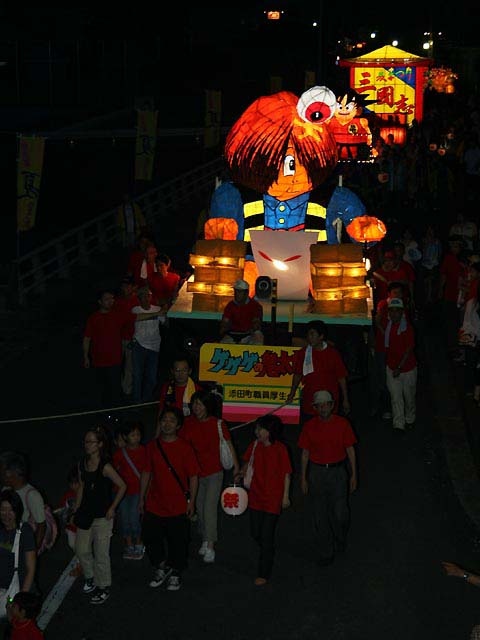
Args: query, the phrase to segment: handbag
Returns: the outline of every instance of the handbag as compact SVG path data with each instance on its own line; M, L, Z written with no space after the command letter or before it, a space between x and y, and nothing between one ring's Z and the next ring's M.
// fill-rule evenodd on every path
M219 437L219 447L220 459L222 466L225 470L230 470L234 465L232 453L230 447L228 443L225 439L222 432L222 420L218 418L217 425Z
M256 447L258 443L258 440L256 440L253 446L252 450L247 466L243 480L243 484L246 489L250 488L253 477L254 471L254 456Z
M5 589L0 589L0 618L5 618L7 615L7 603L10 603L13 598L20 590L20 585L18 569L19 561L19 546L21 533L21 529L17 529L12 549L12 553L14 554L14 572L9 586Z

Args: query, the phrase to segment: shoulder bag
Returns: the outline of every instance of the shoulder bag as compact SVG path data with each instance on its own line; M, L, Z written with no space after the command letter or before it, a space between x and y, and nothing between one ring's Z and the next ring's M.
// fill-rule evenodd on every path
M219 437L219 447L220 459L222 466L225 470L230 470L234 465L232 453L230 447L228 443L225 439L222 432L222 420L218 418L217 425Z
M190 502L191 496L190 491L185 488L176 471L170 462L158 438L157 437L156 442L157 446L166 464L168 469L172 474L179 485L187 501Z
M121 451L125 459L132 469L135 474L137 478L140 478L140 473L128 454L125 447L122 447Z
M249 489L253 478L254 470L254 458L255 450L258 444L258 440L256 440L253 446L251 454L248 461L247 466L243 480L243 484L245 488Z
M7 603L10 603L13 598L20 590L20 585L18 569L19 563L19 548L21 532L21 529L17 529L15 535L14 543L12 548L12 552L14 555L14 572L9 586L5 589L0 589L0 618L5 618L7 615Z

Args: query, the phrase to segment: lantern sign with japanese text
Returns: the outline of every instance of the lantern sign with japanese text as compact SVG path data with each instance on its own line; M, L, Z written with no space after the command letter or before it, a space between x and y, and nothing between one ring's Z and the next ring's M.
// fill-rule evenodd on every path
M425 75L428 68L433 64L433 60L412 54L392 46L388 45L359 57L341 60L339 66L350 67L350 86L358 93L364 95L371 102L369 109L385 120L393 119L397 116L404 116L408 125L415 119L420 122L423 117L423 96L426 83Z
M220 500L223 511L228 515L238 516L246 511L248 504L248 494L245 488L235 485L225 488L222 493Z
M285 403L290 390L293 373L293 356L298 347L230 344L218 343L204 343L200 350L199 379L203 382L215 382L223 387L223 418L235 422L251 420ZM299 397L298 392L293 404L284 406L276 413L287 424L299 424Z

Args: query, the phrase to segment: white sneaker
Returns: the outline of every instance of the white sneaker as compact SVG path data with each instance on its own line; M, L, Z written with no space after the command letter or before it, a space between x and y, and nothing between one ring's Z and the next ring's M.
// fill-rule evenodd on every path
M198 553L200 556L204 556L207 550L208 546L208 542L206 541L204 541L198 551Z
M207 548L203 556L203 561L206 563L213 563L215 560L215 550L213 549Z

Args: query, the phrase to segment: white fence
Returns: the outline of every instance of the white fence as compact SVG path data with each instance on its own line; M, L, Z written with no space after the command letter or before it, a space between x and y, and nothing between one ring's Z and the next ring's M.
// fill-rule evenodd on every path
M117 219L117 209L115 208L75 228L21 257L16 262L16 280L18 300L20 304L27 304L29 292L41 293L45 291L48 281L53 278L69 278L70 268L76 264L88 264L95 253L106 251L110 246L120 241ZM184 174L147 192L136 199L146 218L148 225L152 227L159 221L167 221L168 217L183 203L201 196L205 197L214 189L214 179L223 165L222 159L218 158Z

